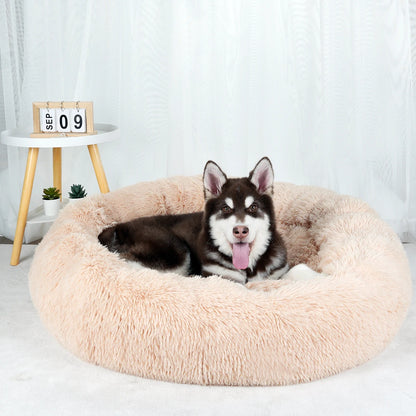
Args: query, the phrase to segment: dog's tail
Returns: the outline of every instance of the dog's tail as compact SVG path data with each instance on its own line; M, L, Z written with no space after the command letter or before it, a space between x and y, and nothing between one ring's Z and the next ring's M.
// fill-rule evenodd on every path
M116 230L116 226L113 226L106 229L105 229L99 234L98 239L100 243L108 248L108 250L113 252L117 251L117 247L119 246Z

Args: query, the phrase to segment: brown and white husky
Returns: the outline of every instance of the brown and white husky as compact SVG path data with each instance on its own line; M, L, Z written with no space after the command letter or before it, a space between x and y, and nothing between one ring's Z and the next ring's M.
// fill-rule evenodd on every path
M276 230L274 209L272 200L274 176L272 165L268 158L264 156L246 178L228 178L218 165L212 161L208 161L205 167L203 177L205 200L205 211L190 214L143 217L107 228L98 237L101 243L126 260L134 262L136 266L149 268L186 275L219 276L243 284L253 281L268 279L280 279L288 270L286 249L282 238Z

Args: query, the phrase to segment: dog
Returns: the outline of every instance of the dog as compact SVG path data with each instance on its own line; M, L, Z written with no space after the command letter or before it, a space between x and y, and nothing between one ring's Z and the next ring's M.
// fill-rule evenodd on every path
M275 215L272 197L273 193L274 174L272 165L268 157L263 157L246 178L229 178L214 161L207 161L203 175L203 184L205 200L205 207L203 212L175 215L144 217L117 224L102 231L98 238L101 244L124 259L131 262L140 268L150 268L165 272L174 272L187 276L198 275L206 277L214 274L241 284L268 279L279 279L289 270L286 247L281 236L276 230Z

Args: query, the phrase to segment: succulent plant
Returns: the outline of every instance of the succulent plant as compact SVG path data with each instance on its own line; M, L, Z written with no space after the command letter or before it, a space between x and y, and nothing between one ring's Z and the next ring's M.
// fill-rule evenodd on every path
M87 195L86 191L82 185L78 184L73 184L70 189L69 196L69 198L74 199L83 198Z
M60 198L61 194L60 190L58 188L54 187L50 187L48 188L44 188L43 190L42 199L45 200L55 200Z

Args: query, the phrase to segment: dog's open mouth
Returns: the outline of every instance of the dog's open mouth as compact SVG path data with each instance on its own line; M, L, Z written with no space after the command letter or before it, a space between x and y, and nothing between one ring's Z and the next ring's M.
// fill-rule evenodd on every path
M250 243L246 243L240 242L241 243L236 243L232 244L232 259L234 267L237 269L243 270L247 268L249 264L250 247Z

